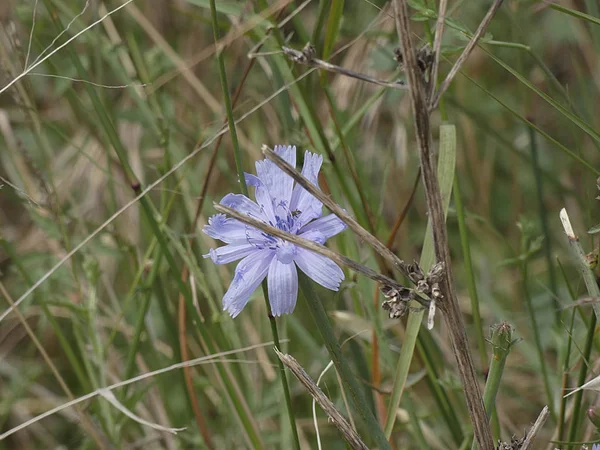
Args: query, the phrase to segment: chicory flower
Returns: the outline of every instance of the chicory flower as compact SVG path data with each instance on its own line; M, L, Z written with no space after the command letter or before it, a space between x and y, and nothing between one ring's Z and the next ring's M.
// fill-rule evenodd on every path
M216 264L225 264L242 259L236 268L233 280L223 299L224 310L234 317L241 312L258 286L267 276L268 294L273 316L292 313L296 305L298 290L297 267L317 283L329 289L337 291L344 276L343 271L330 259L271 235L223 214L216 214L210 218L202 232L228 245L211 250L207 256ZM256 175L245 174L247 184L255 188L256 202L241 194L228 194L221 200L222 204L285 231L322 244L329 238L343 231L347 227L338 217L332 214L322 217L322 203L304 189L272 162L266 159L256 162ZM318 187L318 174L323 160L322 156L306 151L302 173L311 183ZM274 151L292 166L296 166L296 146L275 146Z

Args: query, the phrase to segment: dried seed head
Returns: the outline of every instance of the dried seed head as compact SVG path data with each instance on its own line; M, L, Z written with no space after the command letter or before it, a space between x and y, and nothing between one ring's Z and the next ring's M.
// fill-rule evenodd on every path
M413 262L413 263L407 266L407 270L409 279L414 283L416 284L421 280L425 279L425 275L417 262Z
M429 285L426 280L419 280L417 283L417 289L419 292L428 293L429 293L430 289Z
M316 54L316 48L309 42L307 42L302 51L302 54L305 60L305 62L310 62L315 58Z
M386 299L382 304L382 308L388 312L390 318L400 318L408 311L408 303L411 299L411 290L407 288L390 286L385 285L381 287L381 291Z
M391 299L383 302L381 307L385 310L388 311L390 319L399 318L405 315L408 310L408 306L407 302L397 299Z
M430 284L440 283L442 281L444 274L444 264L443 262L439 262L435 264L434 264L432 268L428 271L427 278Z
M524 437L519 439L514 436L513 435L510 442L506 442L504 443L500 441L498 441L498 445L497 450L520 450L525 440L525 438Z

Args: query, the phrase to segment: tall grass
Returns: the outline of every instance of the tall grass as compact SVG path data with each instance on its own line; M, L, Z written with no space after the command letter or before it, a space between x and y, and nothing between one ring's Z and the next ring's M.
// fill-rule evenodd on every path
M405 317L389 319L377 282L347 268L338 294L301 279L302 293L294 314L272 318L264 290L257 290L241 315L231 320L220 305L236 264L217 266L201 256L219 244L200 231L225 193L247 192L243 176L262 155L261 145L290 144L324 156L320 188L395 255L408 263L419 259L425 273L435 262L430 213L420 177L419 150L408 88L390 89L292 60L280 51L283 45L301 50L310 38L318 59L375 79L407 82L406 65L393 57L399 44L392 4L384 1L254 1L181 0L174 2L42 0L9 0L0 6L0 296L4 302L0 312L0 448L204 448L208 449L347 448L343 436L318 407L313 419L311 395L275 355L274 346L291 355L314 380L333 361L335 369L324 374L319 386L368 448L419 449L475 448L473 426L452 342L444 304L438 307L432 330L427 329L427 310L412 302ZM599 93L600 11L595 2L505 2L430 115L431 147L435 153L458 304L468 340L494 441L524 437L545 404L551 416L537 434L532 448L578 449L600 439L585 411L599 401L594 391L581 391L564 400L564 394L599 374L596 324L598 241L598 177L600 173ZM425 90L431 96L472 38L492 2L409 1L411 37L418 50L441 43L440 64ZM333 250L408 287L414 286L365 240L348 230L327 242ZM581 246L574 252L558 218L565 206ZM510 324L512 338L498 340L498 323ZM439 2L446 6L445 20L438 21ZM443 29L443 40L435 40L435 29Z

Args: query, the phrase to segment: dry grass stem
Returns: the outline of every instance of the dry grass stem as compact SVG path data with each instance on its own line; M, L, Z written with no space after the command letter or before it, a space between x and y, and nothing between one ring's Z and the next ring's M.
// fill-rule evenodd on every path
M407 87L402 80L391 82L380 80L367 75L356 72L327 62L314 57L316 50L309 42L302 51L287 47L282 47L282 52L293 61L297 63L318 69L327 71L374 84L385 87L396 89L406 90Z
M434 97L437 84L437 79L441 54L441 47L446 16L447 5L448 1L446 0L440 0L433 47L433 60L430 73L429 84L429 90L427 98L430 100Z
M334 405L321 390L313 380L293 357L287 354L283 354L279 350L275 348L276 354L283 363L294 375L308 391L315 400L327 414L334 424L342 434L344 438L353 449L360 450L368 450L368 448L344 416L336 409Z
M495 0L483 19L475 33L468 44L465 48L436 92L430 102L429 109L431 111L437 108L441 97L447 89L464 63L468 58L480 39L485 33L489 24L493 18L496 12L501 5L503 0Z
M534 439L549 417L550 413L548 406L545 406L540 413L536 421L528 433L522 445L520 450L529 450L531 446Z
M474 430L475 436L482 450L493 450L494 446L490 428L469 348L465 327L456 297L451 266L451 260L442 202L435 161L430 146L429 110L425 98L422 74L418 66L411 35L408 8L405 0L394 0L395 16L409 88L415 124L417 142L420 154L422 175L433 234L435 255L438 263L443 263L444 276L440 284L443 298L436 304L444 314L451 337L453 351L457 361L467 404Z

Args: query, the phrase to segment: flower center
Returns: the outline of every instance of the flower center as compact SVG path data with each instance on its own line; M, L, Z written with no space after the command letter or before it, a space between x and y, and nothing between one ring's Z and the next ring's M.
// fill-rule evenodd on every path
M284 264L288 264L292 262L296 254L296 249L295 245L289 242L281 240L281 241L277 247L276 252L277 259Z

